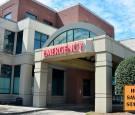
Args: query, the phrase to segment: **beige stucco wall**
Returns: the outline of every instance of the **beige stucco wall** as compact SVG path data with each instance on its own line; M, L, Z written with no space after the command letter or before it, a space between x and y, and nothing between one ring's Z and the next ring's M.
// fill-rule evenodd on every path
M133 39L130 39L119 41L120 43L130 48L135 51L135 38L131 38Z

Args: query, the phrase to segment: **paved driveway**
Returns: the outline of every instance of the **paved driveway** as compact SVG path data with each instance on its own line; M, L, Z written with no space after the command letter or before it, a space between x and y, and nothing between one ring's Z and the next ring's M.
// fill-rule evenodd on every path
M46 110L42 111L36 112L25 114L22 115L85 115L85 112L69 111L71 110L67 111L69 110Z

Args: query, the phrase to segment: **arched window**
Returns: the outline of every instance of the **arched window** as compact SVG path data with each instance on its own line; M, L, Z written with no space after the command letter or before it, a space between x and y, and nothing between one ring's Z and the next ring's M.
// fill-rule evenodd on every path
M96 34L88 30L79 28L75 28L77 29L72 29L64 32L57 36L48 46L58 45L61 44L70 42L79 40L89 38L97 36L96 35Z

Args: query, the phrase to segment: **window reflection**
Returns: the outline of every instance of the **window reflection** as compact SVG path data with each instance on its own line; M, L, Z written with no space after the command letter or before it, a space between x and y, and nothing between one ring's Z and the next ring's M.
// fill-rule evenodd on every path
M54 45L63 44L61 43L66 43L66 32L63 33L57 37L54 41Z
M15 33L10 31L5 30L7 31L5 31L4 40L4 50L3 48L4 52L11 54L13 54L14 42Z
M87 38L95 37L97 35L94 33L89 31L89 30L77 28L78 29L69 30L61 34L54 39L48 46L48 47L51 46L60 44L65 43L66 43L79 40Z
M78 40L86 38L89 38L89 31L84 29L75 29L74 32L74 39L75 41Z
M67 42L72 42L73 40L73 30L69 30L68 32L67 30Z

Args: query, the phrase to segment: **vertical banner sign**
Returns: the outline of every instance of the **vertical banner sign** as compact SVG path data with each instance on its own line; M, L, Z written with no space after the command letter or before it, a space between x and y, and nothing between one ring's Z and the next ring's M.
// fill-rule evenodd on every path
M125 85L124 88L124 99L123 97L124 101L123 99L124 103L124 111L135 111L135 85Z

